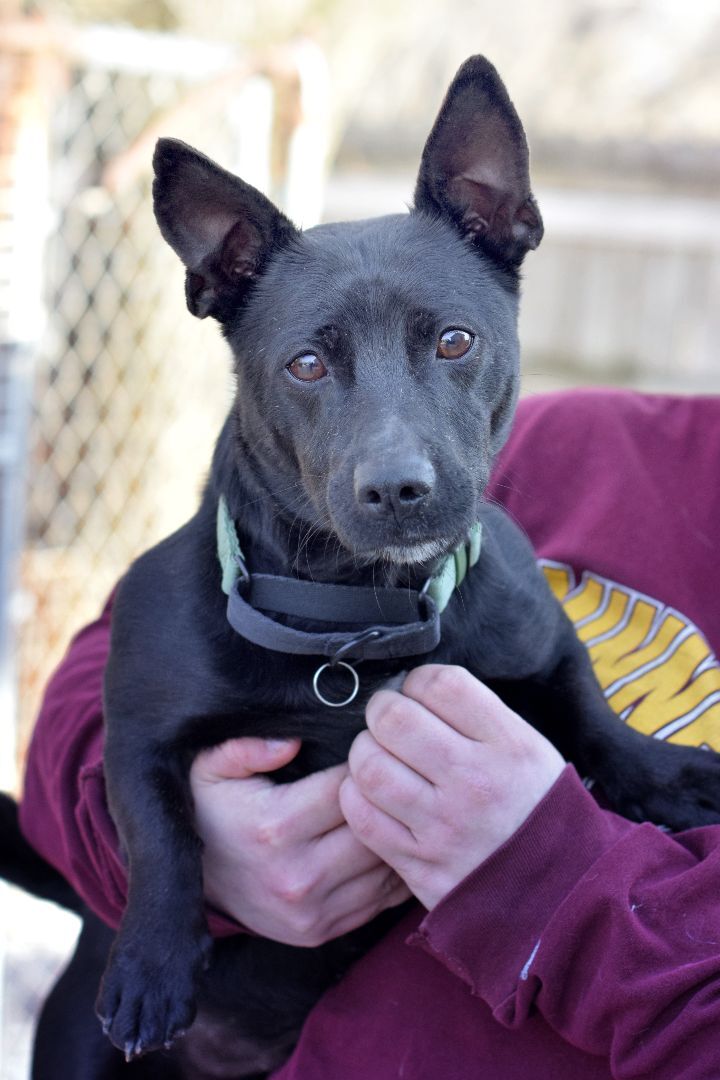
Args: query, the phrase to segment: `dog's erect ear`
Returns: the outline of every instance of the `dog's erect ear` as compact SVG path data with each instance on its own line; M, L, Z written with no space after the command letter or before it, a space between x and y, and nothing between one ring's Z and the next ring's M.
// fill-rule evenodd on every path
M297 232L292 224L265 196L200 153L179 140L165 138L158 141L153 160L155 175L153 193L155 214L161 233L186 266L186 297L189 310L201 319L211 314L222 321L236 309L248 287L262 272L271 254L287 243Z
M450 218L463 235L506 267L517 268L528 250L537 247L543 235L542 221L530 189L528 147L520 120L502 82L494 68L484 57L476 56L466 61L453 80L424 149L415 194L415 209Z

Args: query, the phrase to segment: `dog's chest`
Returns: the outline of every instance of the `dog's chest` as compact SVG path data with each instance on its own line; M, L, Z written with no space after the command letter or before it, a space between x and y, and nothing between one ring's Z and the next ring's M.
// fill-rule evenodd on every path
M173 741L192 753L227 740L247 736L278 739L300 739L302 748L291 764L273 776L280 781L288 781L345 760L353 740L365 725L365 709L370 697L379 689L400 689L407 668L396 670L400 664L360 663L356 664L357 694L348 704L334 707L319 700L313 689L314 676L320 667L328 667L322 658L299 658L257 649L258 656L245 655L242 662L215 667L212 679L195 678L184 700L185 718L179 738L173 732ZM325 670L318 685L329 700L343 701L355 687L348 671ZM206 697L209 683L212 688L212 698Z
M286 766L273 774L273 778L281 782L288 782L314 771L332 766L346 760L353 740L365 726L365 707L371 694L380 689L399 689L407 672L403 671L393 676L370 682L366 679L357 698L350 704L340 708L333 708L316 701L312 702L309 708L297 712L279 713L270 722L272 730L267 733L274 737L299 737L303 742L296 758Z

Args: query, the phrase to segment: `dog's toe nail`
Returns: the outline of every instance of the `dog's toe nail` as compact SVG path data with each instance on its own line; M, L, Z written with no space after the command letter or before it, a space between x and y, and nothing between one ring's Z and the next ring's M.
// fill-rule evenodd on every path
M141 1038L138 1038L134 1041L127 1041L124 1046L124 1050L126 1062L130 1062L135 1058L140 1056L144 1049Z

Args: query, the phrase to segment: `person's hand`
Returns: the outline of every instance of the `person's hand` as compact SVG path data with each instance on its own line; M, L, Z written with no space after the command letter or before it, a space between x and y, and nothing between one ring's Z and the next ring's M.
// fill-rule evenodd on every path
M276 785L265 774L289 762L299 752L300 740L268 741L257 738L234 739L198 755L191 768L191 787L195 803L196 829L204 845L203 862L205 895L212 904L258 934L293 945L315 946L365 923L382 910L408 899L409 891L392 870L354 836L344 819L338 804L338 788L347 774L346 764L317 773L293 783Z
M370 699L366 712L368 730L357 735L349 756L350 775L340 784L340 806L355 835L396 871L426 908L431 909L479 864L499 848L519 827L557 779L565 764L558 750L463 668L428 664L409 673L401 693L381 690Z

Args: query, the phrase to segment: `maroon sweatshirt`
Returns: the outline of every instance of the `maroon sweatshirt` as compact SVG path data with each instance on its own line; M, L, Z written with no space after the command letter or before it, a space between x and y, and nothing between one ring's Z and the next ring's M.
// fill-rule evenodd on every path
M419 906L325 995L308 1018L294 1055L273 1080L579 1080L614 1077L654 1080L718 1080L720 1073L720 827L669 836L654 826L632 824L599 807L569 766L523 826L428 915ZM493 495L529 533L551 584L586 643L607 699L625 721L657 737L720 748L720 669L713 651L720 647L720 603L716 568L720 522L720 399L649 397L617 392L576 392L523 402L513 435L495 471ZM109 612L77 637L47 692L30 751L21 817L24 831L36 848L61 870L100 917L117 926L127 887L103 790L101 684L109 640ZM214 933L237 932L231 921L211 916Z

